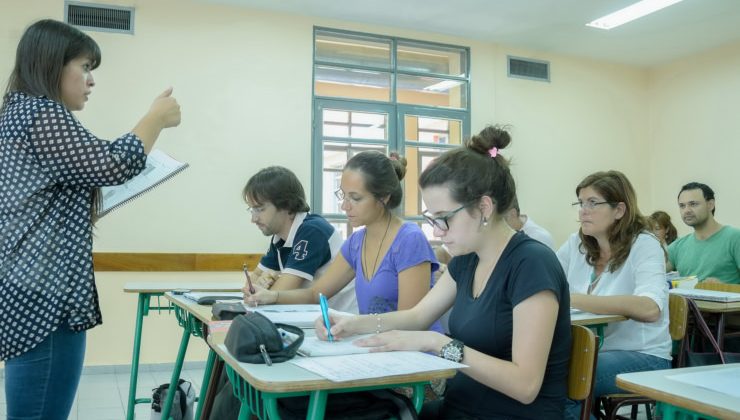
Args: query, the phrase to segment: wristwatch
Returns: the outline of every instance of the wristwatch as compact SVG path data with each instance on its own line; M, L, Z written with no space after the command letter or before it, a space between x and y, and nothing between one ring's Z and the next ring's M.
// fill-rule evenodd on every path
M464 344L460 340L454 339L443 346L439 352L439 356L448 360L459 363L463 360L464 356Z

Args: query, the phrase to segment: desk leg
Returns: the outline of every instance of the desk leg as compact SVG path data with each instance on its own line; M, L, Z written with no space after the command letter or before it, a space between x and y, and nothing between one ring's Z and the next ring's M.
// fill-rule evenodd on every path
M180 376L191 333L187 328L183 328L183 333L177 358L171 378L170 385L164 407L162 409L161 419L165 420L169 420L169 415Z
M307 420L323 420L325 413L328 395L326 391L317 390L319 391L313 391L310 393L308 409L307 416Z
M424 402L425 394L425 383L415 383L413 386L413 393L412 402L417 413L420 413Z
M208 390L215 359L217 354L211 349L210 349L201 386L201 390L198 399L198 407L195 414L194 420L200 420L207 391Z
M725 312L719 314L719 317L717 327L717 340L720 350L724 350L724 336L726 319Z
M149 295L141 292L138 296L138 300L133 352L131 368L130 381L127 409L127 420L134 420L135 404L140 401L136 401L136 391L138 376L139 362L140 356L141 338L143 323L143 318L148 311ZM150 399L143 399L139 402L150 402Z

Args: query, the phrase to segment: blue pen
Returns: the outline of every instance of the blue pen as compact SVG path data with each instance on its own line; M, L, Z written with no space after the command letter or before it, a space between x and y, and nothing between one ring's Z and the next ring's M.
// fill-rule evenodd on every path
M333 337L330 331L331 326L329 316L327 299L324 295L320 293L319 296L319 302L321 310L324 323L327 330L328 340L333 343Z

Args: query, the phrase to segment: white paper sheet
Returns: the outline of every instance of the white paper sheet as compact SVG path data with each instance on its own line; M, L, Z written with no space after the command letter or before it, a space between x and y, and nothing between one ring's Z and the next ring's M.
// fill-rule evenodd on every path
M306 356L317 357L356 354L369 353L370 347L362 347L352 344L356 340L374 335L375 334L367 334L344 338L340 341L330 342L321 340L315 336L311 337L305 337L298 352Z
M399 352L386 352L323 357L299 357L289 361L294 364L335 382L339 382L425 372L440 370L463 368L468 366L420 352L397 351Z
M667 378L701 387L728 395L736 398L740 398L740 387L737 386L740 379L740 367L734 367L701 372L694 372L684 373L666 376Z

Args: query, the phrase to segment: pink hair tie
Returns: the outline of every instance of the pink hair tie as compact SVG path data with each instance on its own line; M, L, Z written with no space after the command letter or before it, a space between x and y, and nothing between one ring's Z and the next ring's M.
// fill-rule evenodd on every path
M395 155L391 155L389 158L389 159L394 161L398 160L397 156Z
M491 157L494 158L498 155L498 148L494 146L494 147L490 148L488 152Z

